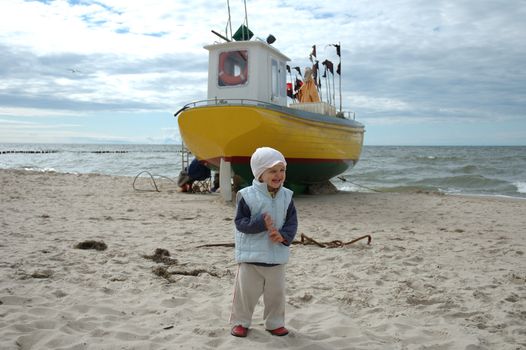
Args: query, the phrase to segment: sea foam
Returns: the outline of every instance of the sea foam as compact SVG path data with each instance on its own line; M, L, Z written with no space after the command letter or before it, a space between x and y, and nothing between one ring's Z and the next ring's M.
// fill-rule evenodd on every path
M526 182L517 182L513 184L517 187L517 192L520 193L526 193Z

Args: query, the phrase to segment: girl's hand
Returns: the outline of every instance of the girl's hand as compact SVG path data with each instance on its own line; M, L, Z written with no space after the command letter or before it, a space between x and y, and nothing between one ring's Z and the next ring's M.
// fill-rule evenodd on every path
M271 216L269 214L265 213L264 215L263 213L263 218L265 223L266 229L270 232L275 229L273 223Z
M269 236L272 242L277 243L281 243L285 241L283 237L281 235L278 230L274 228L274 229L270 231Z
M266 227L269 233L269 237L273 243L281 243L285 241L284 239L279 232L274 226L271 216L266 213L263 216L265 224Z

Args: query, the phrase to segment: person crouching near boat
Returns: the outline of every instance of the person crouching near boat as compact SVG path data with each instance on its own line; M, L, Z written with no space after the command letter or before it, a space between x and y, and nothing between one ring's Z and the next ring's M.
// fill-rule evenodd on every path
M273 335L283 336L289 333L285 326L285 265L289 260L290 245L293 241L297 231L298 223L296 209L292 198L293 192L283 186L286 176L286 160L280 152L272 148L264 147L257 149L251 157L250 164L254 177L252 185L238 191L236 199L237 205L235 221L235 257L238 267L235 281L233 302L230 320L232 336L246 337L251 324L254 309L261 295L263 295L265 328Z

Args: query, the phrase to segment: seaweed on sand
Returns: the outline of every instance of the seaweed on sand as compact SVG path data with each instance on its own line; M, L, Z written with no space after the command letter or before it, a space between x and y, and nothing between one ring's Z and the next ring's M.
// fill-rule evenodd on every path
M74 245L76 249L85 249L83 250L92 249L102 251L107 249L107 246L103 241L87 240Z

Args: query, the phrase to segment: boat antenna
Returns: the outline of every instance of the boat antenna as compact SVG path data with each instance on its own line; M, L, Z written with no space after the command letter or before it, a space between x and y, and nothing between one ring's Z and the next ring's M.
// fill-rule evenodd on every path
M248 18L247 11L246 0L244 0L245 16L245 24L247 28L247 32L249 27L248 22ZM248 32L247 35L248 36L249 36Z
M231 40L217 32L213 30L210 31L222 39L228 42L232 41Z
M232 30L231 17L231 13L230 9L229 0L227 0L228 15L228 19L226 31L226 37L230 39L226 41L231 41L233 33ZM228 27L230 30L230 36L228 36Z

